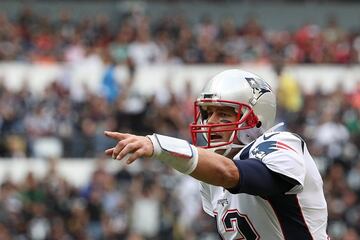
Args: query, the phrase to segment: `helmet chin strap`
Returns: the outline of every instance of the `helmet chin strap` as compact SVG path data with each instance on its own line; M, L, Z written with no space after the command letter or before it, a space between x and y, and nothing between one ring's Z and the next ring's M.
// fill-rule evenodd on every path
M233 144L230 144L218 147L210 148L208 149L216 153L220 154L224 156L226 156L230 153L232 149L238 148L240 149L244 147L244 145L242 145L231 143ZM222 150L226 150L222 153L218 153L220 152L217 152Z
M210 150L216 153L220 154L224 156L227 156L230 152L231 150L236 148L240 149L244 147L246 145L244 144L236 144L233 143L225 145L222 146L209 148L208 150ZM231 136L230 139L233 139L235 134L235 131L234 131ZM218 142L216 143L220 145L222 144L226 144L226 142ZM222 150L224 150L224 152L222 153L217 152Z
M250 129L243 130L238 132L238 137L241 142L245 144L247 144L253 141L263 134L266 133L268 133L276 130L284 125L284 124L282 121L274 126L266 130L261 127L259 128L255 127Z
M245 144L247 144L251 142L257 138L264 133L263 127L262 129L261 127L259 128L255 127L253 128L239 131L238 133L238 137L241 142Z

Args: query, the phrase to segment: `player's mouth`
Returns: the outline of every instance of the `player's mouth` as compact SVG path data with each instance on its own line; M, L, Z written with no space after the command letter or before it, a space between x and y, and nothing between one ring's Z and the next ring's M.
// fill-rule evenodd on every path
M211 142L221 142L223 138L220 134L219 134L214 133L210 135L210 138Z

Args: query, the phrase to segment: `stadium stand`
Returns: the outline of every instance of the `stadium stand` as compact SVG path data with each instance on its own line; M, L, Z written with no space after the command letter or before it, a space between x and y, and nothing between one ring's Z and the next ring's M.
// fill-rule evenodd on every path
M17 91L7 88L8 79L0 75L0 156L7 162L23 159L36 162L41 157L49 164L41 177L29 171L21 180L14 181L10 175L3 175L0 190L0 239L132 239L218 239L215 226L202 211L196 182L146 158L135 166L108 171L103 151L114 143L103 136L103 130L119 130L142 134L156 132L189 139L187 125L192 119L192 101L196 95L191 78L180 92L166 85L150 96L129 94L138 68L160 64L190 65L208 64L236 65L247 64L272 66L276 81L279 103L278 120L288 123L287 127L305 138L323 177L325 192L329 209L329 234L333 240L345 240L360 239L360 163L359 159L360 135L360 83L346 92L340 87L330 92L315 91L306 93L299 84L299 80L284 70L284 66L303 64L314 66L318 64L334 64L346 68L360 63L360 30L344 28L335 16L328 17L324 26L309 22L291 30L265 28L252 15L240 24L230 17L218 22L206 14L194 25L181 16L153 18L139 11L126 12L114 22L107 15L99 13L91 18L76 19L69 11L63 10L54 19L26 7L11 16L5 12L0 14L0 64L12 63L39 64L50 66L60 63L65 67L63 78L54 80L37 95L31 88L31 84L24 84ZM101 95L93 92L84 85L73 88L66 77L66 71L85 62L94 67L103 66ZM64 158L98 159L89 179L81 185L76 185L60 174L60 161ZM116 81L116 66L121 66L127 70L123 82Z

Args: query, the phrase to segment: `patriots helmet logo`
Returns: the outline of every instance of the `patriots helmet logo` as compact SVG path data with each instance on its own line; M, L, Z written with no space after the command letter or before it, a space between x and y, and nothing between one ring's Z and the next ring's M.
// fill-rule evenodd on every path
M263 94L267 92L271 92L271 87L266 82L257 80L258 79L252 78L245 78L248 82L250 86L253 90L253 93L256 97L256 99L259 99Z
M265 141L256 146L251 152L254 157L261 160L267 155L271 153L279 150L282 149L288 150L296 152L294 149L284 143L283 143L279 141Z

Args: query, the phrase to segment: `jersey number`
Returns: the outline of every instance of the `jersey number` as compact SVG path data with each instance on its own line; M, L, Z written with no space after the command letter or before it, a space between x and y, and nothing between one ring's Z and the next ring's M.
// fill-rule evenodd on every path
M238 234L236 239L256 240L261 238L260 237L245 214L241 214L237 209L231 209L233 210L228 210L223 216L221 220L225 229L225 235L227 233L226 232L232 232L232 234L235 230ZM223 235L223 240L227 238ZM217 218L217 214L215 213L216 218Z

